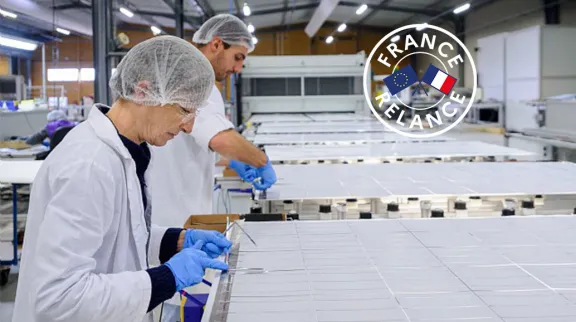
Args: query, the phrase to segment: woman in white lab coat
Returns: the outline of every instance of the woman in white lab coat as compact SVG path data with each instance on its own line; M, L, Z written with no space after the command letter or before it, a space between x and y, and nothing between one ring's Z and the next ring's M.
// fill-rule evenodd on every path
M180 132L191 132L196 109L206 101L213 86L214 76L211 65L196 48L184 40L169 35L153 38L137 45L123 58L109 84L118 99L111 108L101 105L94 106L87 120L73 129L45 161L33 184L16 299L13 321L21 322L84 321L151 321L154 307L172 296L177 291L200 282L206 268L227 269L226 264L213 259L229 248L231 244L221 234L208 231L158 228L150 224L151 206L146 194L146 169L150 159L148 144L161 147ZM149 269L149 261L163 264Z

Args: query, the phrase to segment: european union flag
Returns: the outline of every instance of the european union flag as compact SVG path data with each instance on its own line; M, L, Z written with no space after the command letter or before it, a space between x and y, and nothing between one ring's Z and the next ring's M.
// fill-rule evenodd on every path
M395 95L399 92L410 86L416 82L419 82L418 77L415 71L410 64L395 72L391 75L384 79L384 81L391 95Z

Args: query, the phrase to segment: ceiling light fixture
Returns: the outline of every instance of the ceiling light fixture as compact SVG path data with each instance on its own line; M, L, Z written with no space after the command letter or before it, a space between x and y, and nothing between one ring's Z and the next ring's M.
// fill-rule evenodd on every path
M245 16L250 16L251 12L250 8L247 3L244 3L243 10L244 17Z
M65 35L70 35L71 32L68 30L61 28L57 27L56 30L58 32Z
M368 7L366 4L363 4L357 9L356 14L359 15L360 15L366 11Z
M466 4L460 6L455 9L454 9L453 13L456 14L462 13L470 8L470 3L466 3Z
M134 15L134 13L133 13L129 10L123 7L120 7L119 10L121 13L130 18L132 18Z

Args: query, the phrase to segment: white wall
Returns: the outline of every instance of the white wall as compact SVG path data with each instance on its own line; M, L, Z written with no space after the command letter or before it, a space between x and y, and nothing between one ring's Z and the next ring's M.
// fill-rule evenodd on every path
M485 6L468 14L465 19L466 25L465 44L475 61L477 60L476 49L478 46L478 39L499 33L513 31L537 25L543 25L545 21L541 0L498 0L493 3ZM576 26L576 1L566 1L560 5L560 24ZM419 55L417 65L417 71L421 76L433 59L427 56ZM473 74L471 69L468 64L463 64L466 66L464 83L456 86L472 87L473 81ZM445 23L438 25L453 33L454 29L451 23ZM452 75L458 77L458 69L456 68L450 71Z
M542 0L498 0L491 4L472 12L466 16L466 26L465 43L475 61L477 56L475 49L478 45L478 39L499 33L512 31L536 25L544 24L544 14L542 8ZM472 70L466 65L465 74L465 87L472 87L473 81Z

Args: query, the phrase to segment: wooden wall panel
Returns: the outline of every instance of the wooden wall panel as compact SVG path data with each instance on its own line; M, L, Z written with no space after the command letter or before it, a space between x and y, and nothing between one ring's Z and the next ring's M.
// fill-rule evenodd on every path
M307 55L320 54L324 55L343 54L354 54L360 51L364 50L367 56L386 31L378 32L367 30L348 30L343 33L335 33L336 40L331 44L325 44L325 38L334 32L335 27L325 27L320 29L314 39L310 39L305 33L302 26L295 26L286 31L268 32L264 31L256 34L259 41L251 55ZM63 42L51 42L46 44L46 50L47 68L81 68L92 67L92 39L78 36L63 37ZM82 96L93 96L93 82L76 82L52 83L48 82L47 85L63 85L66 89L69 102L80 101ZM129 48L153 36L150 30L118 30L127 34L130 39ZM41 61L41 50L39 49L33 54L32 81L33 85L41 85L42 80ZM0 58L0 74L9 72L9 59ZM373 74L384 74L389 72L382 64L373 64ZM53 56L53 47L58 48L58 57ZM410 63L406 59L402 64Z
M10 57L6 56L0 56L0 75L10 75L11 71L10 70Z

